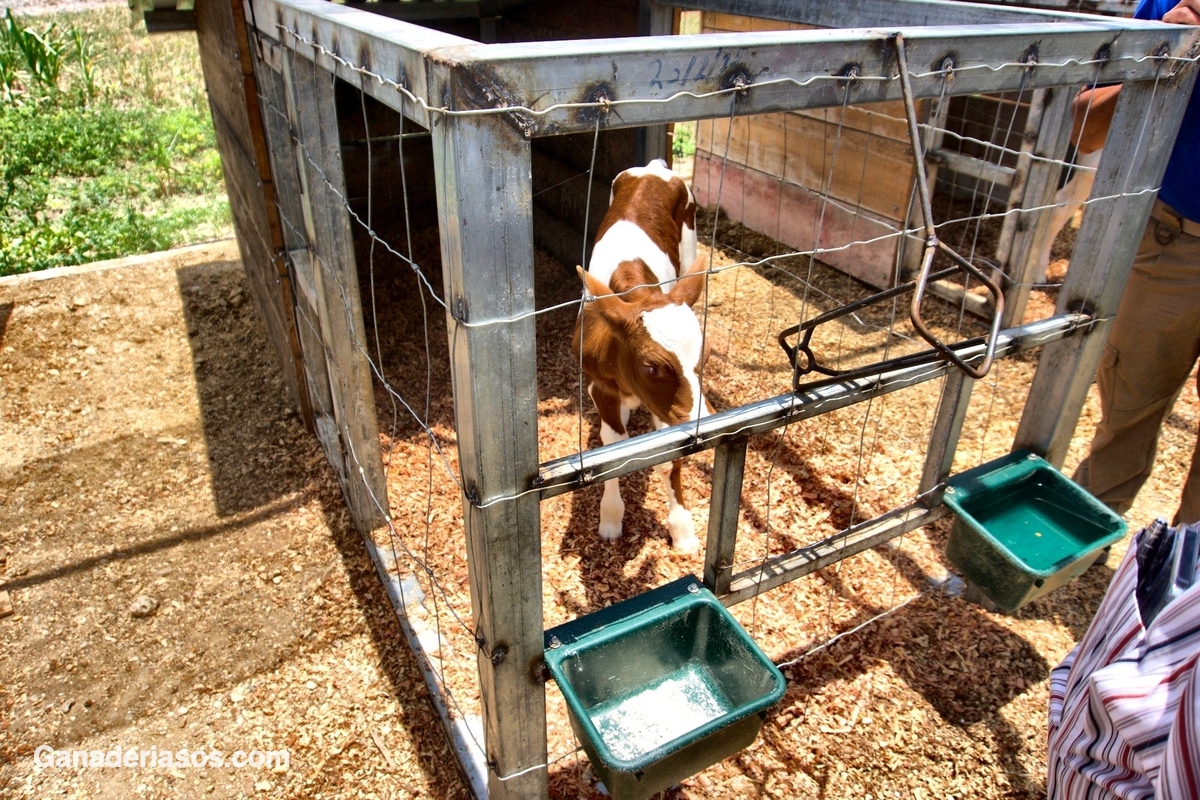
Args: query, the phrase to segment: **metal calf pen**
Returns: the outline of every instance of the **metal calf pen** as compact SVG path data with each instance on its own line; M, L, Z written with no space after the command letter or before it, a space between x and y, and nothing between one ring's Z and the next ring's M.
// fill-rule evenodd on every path
M250 0L246 18L295 315L295 327L315 430L336 470L355 521L364 534L393 524L376 413L375 389L427 429L430 459L444 460L461 494L471 601L470 635L477 650L483 741L476 742L453 698L445 695L421 631L404 622L477 795L542 797L547 791L546 693L543 681L542 501L691 453L715 449L704 578L729 606L943 517L940 492L951 468L974 381L945 360L901 365L766 396L693 422L590 450L539 460L535 319L547 310L534 304L533 140L648 125L643 152L662 153L667 123L924 98L985 91L1038 90L1112 81L1125 85L1055 315L1004 330L955 354L967 366L979 364L989 346L997 358L1041 346L1039 364L1012 448L1027 447L1060 465L1089 385L1193 82L1196 34L1191 28L957 3L874 0L853 4L703 0L687 5L839 29L487 45L318 0ZM749 438L942 376L948 375L929 437L919 488L906 503L819 541L767 557L737 572L734 553ZM426 131L431 139L443 284L435 288L408 250L376 235L380 220L357 213L347 191L334 75ZM457 443L456 472L430 427L385 376L369 342L354 242L356 230L409 266L447 324ZM1031 163L1016 226L1025 253L1039 251L1068 131L1069 89L1050 92L1039 135L1020 155ZM413 588L390 576L386 556L368 539L380 573L398 607L411 608ZM644 5L648 31L670 33L670 6ZM885 235L928 245L914 212L913 224ZM433 578L430 564L408 551L415 572ZM403 163L407 129L403 124L392 135ZM825 252L820 239L797 253L813 258ZM402 193L412 190L401 167Z

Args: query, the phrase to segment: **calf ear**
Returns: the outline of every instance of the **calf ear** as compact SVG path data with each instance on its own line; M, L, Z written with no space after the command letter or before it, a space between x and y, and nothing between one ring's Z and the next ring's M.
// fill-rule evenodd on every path
M631 304L618 295L613 294L609 287L586 271L581 266L577 266L577 270L585 284L587 292L592 298L594 306L608 323L619 330L628 330L637 322L638 310Z
M669 294L670 299L674 302L693 306L705 289L706 277L707 256L699 255L685 273L676 282Z

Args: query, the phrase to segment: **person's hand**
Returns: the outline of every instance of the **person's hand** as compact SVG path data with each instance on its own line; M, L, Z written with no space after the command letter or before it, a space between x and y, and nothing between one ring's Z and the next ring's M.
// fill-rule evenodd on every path
M1187 25L1200 25L1200 0L1180 0L1180 2L1169 11L1162 18L1164 22Z

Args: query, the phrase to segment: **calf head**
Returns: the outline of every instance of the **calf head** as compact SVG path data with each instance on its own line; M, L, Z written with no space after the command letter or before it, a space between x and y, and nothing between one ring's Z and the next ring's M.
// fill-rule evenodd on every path
M585 305L582 331L576 330L576 348L582 347L583 369L592 380L606 383L623 397L637 397L662 424L671 425L698 418L709 411L701 391L699 377L706 354L702 328L692 308L704 289L702 256L665 292L658 287L656 278L640 259L623 263L614 275L611 288L579 267L579 271L595 301Z

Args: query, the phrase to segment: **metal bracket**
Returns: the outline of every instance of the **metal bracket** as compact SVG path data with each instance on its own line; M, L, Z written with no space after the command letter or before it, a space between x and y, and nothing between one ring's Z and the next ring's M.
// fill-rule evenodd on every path
M833 379L844 380L885 370L941 360L949 362L972 379L981 379L990 371L1003 315L1004 299L1001 289L992 278L939 239L933 221L932 205L925 167L925 155L921 144L912 88L909 78L903 37L896 33L894 40L907 121L926 240L920 271L916 280L840 307L799 325L793 326L779 334L778 340L793 367L793 389L798 391L800 376L816 372ZM908 292L913 292L909 316L915 332L934 349L851 370L836 370L820 363L810 347L813 330L821 324ZM966 340L950 345L943 342L926 325L921 313L921 306L928 284L959 272L964 272L980 281L991 295L994 312L988 336ZM971 366L959 355L959 351L978 346L986 342L984 357L978 368ZM945 254L957 265L931 274L932 261L937 252ZM795 345L790 344L788 338L797 334L803 334ZM799 355L804 355L805 363L798 363Z
M837 369L821 363L811 346L811 340L814 330L821 325L913 291L917 288L917 281L912 281L831 310L803 323L790 327L779 334L778 341L793 368L793 391L801 388L800 377L814 373L824 375L827 379L804 384L803 388L813 388L826 382L843 381L945 359L938 350L928 350L851 369ZM982 336L946 346L953 352L968 349L983 343ZM930 283L961 271L959 267L950 267L927 276ZM799 338L795 345L788 340L797 334Z

